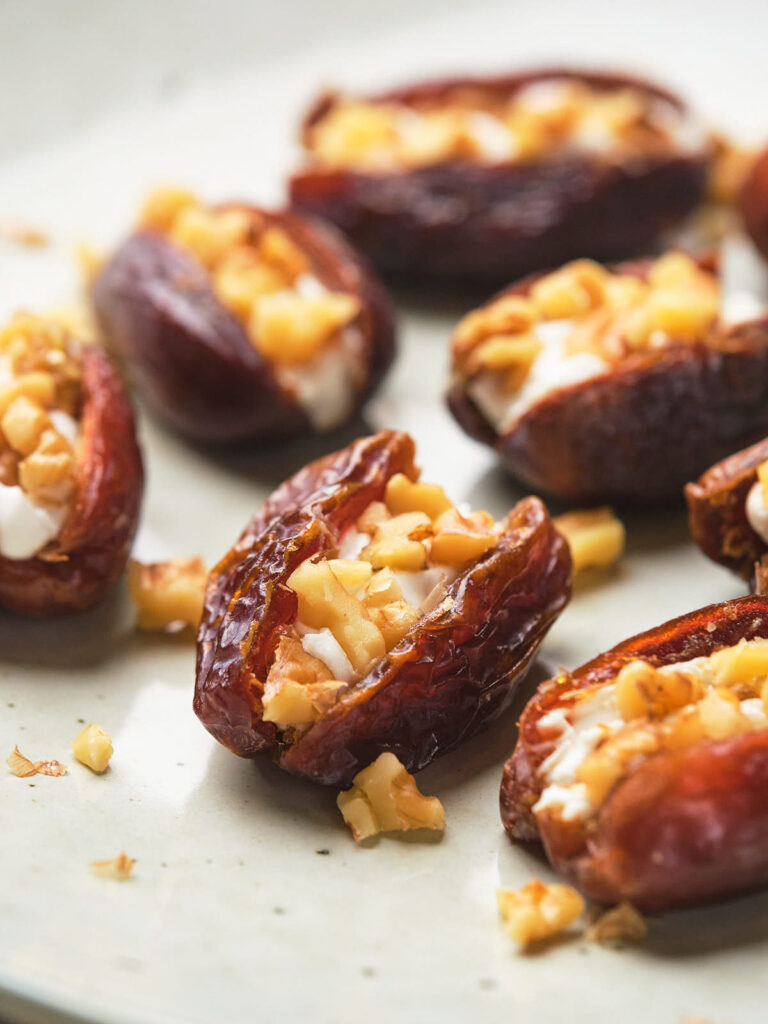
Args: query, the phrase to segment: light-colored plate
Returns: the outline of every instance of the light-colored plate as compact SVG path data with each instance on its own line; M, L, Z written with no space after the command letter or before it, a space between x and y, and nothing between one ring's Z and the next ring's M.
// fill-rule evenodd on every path
M356 849L334 806L334 794L281 775L268 761L244 762L217 746L191 714L194 646L184 640L136 635L123 592L90 614L47 624L0 617L0 755L17 744L32 758L60 758L71 766L66 778L22 780L0 773L0 1015L35 1024L72 1018L112 1024L273 1020L333 1022L512 1020L534 1024L604 1020L677 1022L686 1013L741 1024L765 1020L762 980L768 947L768 896L758 896L654 920L647 944L618 953L573 941L529 957L518 956L498 923L493 890L551 873L529 850L512 847L501 831L496 802L501 766L513 743L515 714L421 774L420 786L443 799L449 825L440 843L383 839L371 848ZM0 220L22 220L50 230L55 244L39 252L0 244L0 305L4 314L20 304L40 308L64 300L75 284L68 247L77 240L113 241L130 221L142 193L159 180L186 181L215 198L237 194L268 202L280 199L282 177L295 158L291 142L298 110L324 80L377 84L434 69L498 67L561 57L645 68L687 91L712 116L758 135L768 126L756 98L768 95L764 5L744 2L691 8L687 0L635 4L562 1L475 8L319 51L308 49L277 66L196 81L154 105L123 109L80 136L0 165ZM682 510L630 518L629 556L614 574L582 587L546 642L536 673L579 663L622 638L693 607L739 594L739 583L703 559L688 540ZM276 483L323 449L320 443L238 455L194 450L144 416L141 425L149 478L137 554L147 558L199 553L212 561L227 549L252 511ZM402 357L369 413L370 427L399 426L415 434L426 479L444 482L453 497L501 515L517 497L487 451L464 438L441 405L447 332L469 299L403 295ZM99 778L73 762L68 746L83 722L94 720L115 736L111 771ZM124 850L139 861L129 884L95 879L87 865ZM89 53L70 55L71 73L83 76ZM92 44L121 48L118 36Z

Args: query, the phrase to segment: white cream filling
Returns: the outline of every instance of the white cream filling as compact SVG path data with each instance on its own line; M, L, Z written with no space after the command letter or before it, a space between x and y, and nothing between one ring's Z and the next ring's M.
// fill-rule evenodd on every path
M364 548L369 544L371 539L369 535L358 531L353 527L349 527L343 534L340 539L338 557L341 559L356 560Z
M36 503L18 486L10 486L0 485L0 554L4 557L17 560L33 557L58 536L67 514L68 506L62 505Z
M720 321L723 326L731 326L743 322L762 318L768 315L768 309L765 303L753 293L746 291L734 291L723 295L721 306Z
M349 683L357 679L357 674L342 648L329 629L325 628L318 631L307 631L300 636L302 646L307 653L323 662L332 674L334 679ZM297 623L297 630L302 633L301 623Z
M608 363L592 353L565 354L565 343L576 325L572 320L544 321L536 325L535 331L543 347L533 364L523 385L517 393L510 395L504 391L499 375L491 373L481 375L469 382L468 393L498 433L506 433L516 421L533 405L551 392L598 376L610 367Z
M362 336L358 327L350 326L342 330L337 340L323 348L316 358L304 366L274 365L274 370L281 386L293 394L312 424L319 433L334 430L350 416L365 373L362 358Z
M745 513L749 525L764 543L768 544L768 508L765 504L761 482L757 480L749 491L745 506Z

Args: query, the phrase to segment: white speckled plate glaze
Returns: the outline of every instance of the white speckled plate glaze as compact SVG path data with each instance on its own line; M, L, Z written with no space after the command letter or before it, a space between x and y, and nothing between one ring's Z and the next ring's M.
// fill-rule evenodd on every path
M67 777L22 780L0 773L0 1018L25 1024L71 1021L129 1024L295 1021L340 1024L407 1022L677 1022L688 1014L733 1024L765 1021L764 979L768 942L768 895L654 919L647 943L618 953L571 940L530 956L519 956L497 920L494 889L552 875L533 851L512 847L502 832L496 803L501 767L514 742L516 712L420 774L420 786L444 801L448 826L441 842L385 839L356 849L336 810L333 793L291 779L265 761L242 761L215 744L191 713L194 645L184 639L138 635L122 589L98 610L51 624L0 617L0 755L16 745L33 758L59 758L71 767ZM295 160L294 127L303 103L326 81L376 86L429 71L498 67L561 58L644 69L684 91L711 118L758 138L768 127L762 97L768 95L764 4L699 5L694 18L688 0L614 3L553 1L467 7L317 49L311 45L279 63L196 78L154 102L123 106L79 135L0 163L0 220L20 220L48 229L55 244L37 251L0 243L0 314L22 305L40 309L66 300L77 282L69 249L79 239L108 245L127 226L144 191L160 180L187 182L213 199L237 195L278 203L285 174ZM200 553L212 562L228 548L253 510L280 480L317 455L369 429L397 426L415 434L425 478L443 482L453 497L501 514L519 497L486 450L465 438L442 406L447 337L453 322L477 297L401 292L401 357L363 425L327 441L238 454L194 449L141 413L148 484L136 554L147 559ZM614 574L582 585L545 643L533 676L542 678L559 664L574 667L612 643L682 612L740 594L740 583L702 558L687 536L683 510L629 516L629 555ZM68 745L87 721L97 721L115 737L113 767L101 778L74 763ZM138 860L132 881L119 885L93 877L87 865L122 850ZM762 278L747 254L735 263L735 276ZM92 44L121 47L119 34Z

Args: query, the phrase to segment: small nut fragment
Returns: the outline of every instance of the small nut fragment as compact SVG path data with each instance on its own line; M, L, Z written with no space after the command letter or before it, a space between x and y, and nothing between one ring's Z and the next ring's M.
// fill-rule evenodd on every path
M529 300L521 296L512 295L502 297L482 308L466 315L458 324L453 336L453 346L455 354L459 356L465 354L487 339L497 335L514 335L529 332L534 323L535 317L535 308Z
M20 753L18 746L15 746L13 751L6 760L9 769L16 777L23 778L38 774L54 777L59 777L67 774L67 768L57 760L39 761L33 762Z
M259 241L259 253L264 262L290 282L303 273L308 270L308 260L301 250L286 232L274 227L269 227L262 235Z
M207 268L212 269L232 248L247 241L251 227L251 219L247 211L236 209L217 210L198 205L185 205L175 217L168 233L171 240L192 253Z
M21 395L10 403L2 417L0 424L4 436L13 449L23 455L29 455L35 450L45 429L50 426L50 420L46 412L41 405L26 396Z
M174 186L162 186L155 189L148 197L141 212L139 219L139 228L155 230L163 233L170 230L179 214L186 208L198 205L197 197L191 192L185 189Z
M410 512L423 512L432 520L453 506L442 487L438 485L414 482L402 473L398 473L389 479L386 487L384 501L389 512L394 516Z
M487 512L476 512L464 517L457 509L453 508L443 514L435 521L431 552L431 559L437 563L461 567L477 559L488 550L496 545L498 538L495 521Z
M35 498L42 501L60 501L66 498L74 485L75 458L72 446L64 436L54 429L45 429L40 437L37 446L19 465L19 480L22 488Z
M692 702L699 696L700 686L692 676L669 669L659 670L641 660L635 660L622 667L616 679L616 699L619 710L625 721L641 718L663 718L671 712Z
M474 349L467 361L467 373L474 373L485 370L492 371L503 371L504 390L511 395L520 389L529 375L534 363L543 349L543 345L534 332L514 336L494 335Z
M544 884L538 879L533 879L519 890L497 889L497 900L500 913L509 934L524 948L537 941L555 936L570 926L585 911L585 902L579 893L569 886L561 884Z
M72 743L72 750L77 760L98 774L105 772L113 753L112 737L107 733L96 723L91 723L82 730Z
M128 584L130 596L137 608L137 625L139 629L154 630L165 630L186 626L197 627L201 618L207 574L206 566L200 557L174 559L166 562L145 564L134 560L128 566Z
M380 606L369 607L369 613L372 620L382 633L388 651L392 649L409 631L419 618L419 612L404 600L400 599Z
M123 851L116 857L108 860L91 862L91 868L92 872L100 877L118 881L125 881L129 879L134 866L137 861L133 858L129 858Z
M292 637L282 636L278 645L274 661L268 675L262 699L263 720L275 722L282 727L307 725L316 720L321 714L335 703L339 692L347 684L333 679L330 672L325 664L305 651L300 641Z
M761 679L768 677L768 640L755 639L748 642L743 638L737 645L717 651L710 658L710 665L713 670L715 685L730 688L742 688L755 693Z
M263 296L256 305L249 324L249 330L254 344L265 356L278 362L300 364L311 361L320 349L337 331L355 318L360 310L360 301L351 294L329 292L318 296L305 296L289 290Z
M750 722L743 712L738 698L731 690L720 687L709 691L703 699L698 703L698 709L705 735L711 740L722 740L749 731L752 727Z
M587 940L602 944L621 944L625 942L638 942L645 938L648 928L645 920L630 902L624 901L601 914L591 923L586 932Z
M559 270L541 278L532 286L530 294L532 301L540 316L546 320L565 319L582 316L602 303L605 297L605 290L609 275L604 268L590 260L579 260L568 264Z
M614 786L624 775L628 764L633 758L655 753L661 745L661 740L656 730L649 726L635 727L617 734L604 742L581 762L577 770L577 779L585 785L591 803L600 806Z
M625 547L626 535L624 525L607 506L589 510L578 510L554 517L553 523L566 540L570 548L574 572L577 573L587 568L605 568L613 564L622 556Z
M427 565L427 551L422 541L430 536L432 529L431 519L424 512L411 512L401 514L380 523L376 528L371 542L360 554L361 559L369 561L376 570L386 567L396 570L419 571Z
M352 788L339 794L337 804L357 843L383 831L403 831L422 828L443 831L445 827L444 808L437 797L426 797L419 792L415 779L405 768L394 754L385 751L370 765L355 776Z

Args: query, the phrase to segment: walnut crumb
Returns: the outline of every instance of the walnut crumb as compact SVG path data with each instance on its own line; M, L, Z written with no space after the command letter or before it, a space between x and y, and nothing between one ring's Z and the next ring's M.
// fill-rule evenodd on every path
M521 890L497 889L497 900L500 913L510 935L524 949L535 942L555 936L570 926L585 911L585 902L579 893L569 886L561 884L544 884L538 879L532 879Z
M41 248L50 245L50 236L42 230L28 224L18 223L0 224L0 237L10 242L29 248Z
M68 773L66 767L57 760L39 761L34 762L22 755L17 745L6 761L10 770L16 777L25 778L38 774L54 777L59 777Z
M91 863L91 868L92 872L100 877L118 881L124 881L129 879L134 866L136 862L134 858L129 858L123 851L114 858L102 861L95 861Z
M586 932L587 940L603 944L621 944L627 942L638 942L645 938L647 931L646 921L631 903L625 901L603 912L591 923Z
M445 826L445 814L441 803L437 797L426 797L419 792L414 778L392 752L384 752L370 765L355 776L352 788L338 795L337 804L356 841L360 841L384 831L403 831L422 828L443 832Z
M96 723L91 723L82 730L72 743L72 749L77 760L98 774L105 772L113 753L111 736L107 733Z
M128 566L128 583L130 595L137 609L137 627L146 630L173 631L189 626L196 629L202 614L207 571L201 557L172 559L166 562L146 564L133 560Z

